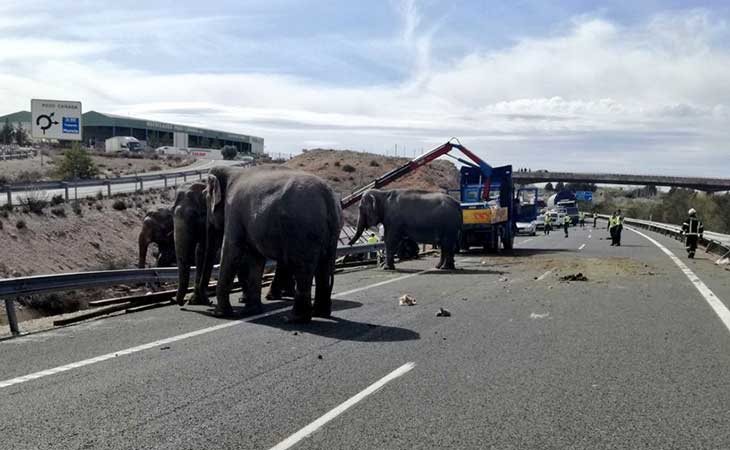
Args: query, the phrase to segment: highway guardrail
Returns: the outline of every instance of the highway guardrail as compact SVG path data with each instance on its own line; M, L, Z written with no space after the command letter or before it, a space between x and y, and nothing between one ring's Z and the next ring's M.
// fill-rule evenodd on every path
M705 251L711 253L719 255L722 257L730 255L730 235L707 231L705 231L699 243L705 247ZM624 221L625 224L634 226L667 235L679 240L683 240L682 229L680 225L669 224L645 220L626 218ZM600 214L599 217L606 220L611 216Z
M29 276L7 279L0 279L0 298L5 298L6 311L11 331L14 336L20 334L15 309L14 297L85 288L107 287L124 284L155 283L166 281L177 281L177 267L163 267L160 268L112 270ZM384 249L385 245L381 243L337 247L336 257L374 252ZM191 268L191 280L195 280L195 269ZM273 267L275 263L269 260L266 266ZM217 265L212 276L217 279Z

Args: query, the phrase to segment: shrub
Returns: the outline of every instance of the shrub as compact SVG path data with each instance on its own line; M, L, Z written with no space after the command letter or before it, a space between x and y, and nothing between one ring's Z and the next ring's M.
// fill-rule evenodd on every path
M19 230L28 228L25 221L21 219L16 222L16 228Z
M62 295L56 293L37 295L18 298L19 303L26 307L40 311L45 315L54 315L77 311L81 308L81 303L78 294L72 291Z
M86 150L76 143L74 143L73 147L65 152L61 163L57 169L58 176L63 179L69 180L77 177L81 179L87 179L92 178L99 172L90 156Z
M52 206L56 206L65 203L65 199L63 195L59 194L58 195L54 195L51 199L50 204Z
M51 213L55 216L60 217L66 217L66 215L65 208L61 206L56 206L58 207L54 207L51 209Z
M221 154L225 160L230 160L235 159L238 153L236 147L227 145L228 146L224 146L221 150Z
M0 221L0 229L1 231L4 227L4 225L2 221Z
M72 209L74 213L78 216L82 216L82 211L81 206L79 202L74 202L72 206Z
M123 256L107 255L100 255L99 257L101 270L114 270L125 269L131 267L133 263L128 257Z
M351 165L347 164L346 163L343 167L342 165L342 170L345 172L351 173L356 171L356 168Z
M99 211L103 210L103 205L99 203L100 204L96 204L96 209Z
M158 165L153 165L148 169L151 171L161 171L162 169L162 167Z
M97 199L95 200L103 200L104 196L102 190L98 191L95 198Z
M334 166L339 167L340 165L340 161L335 161L334 164Z
M37 190L33 190L28 192L26 196L20 198L20 204L26 207L28 211L39 215L43 214L43 210L48 206L47 195L44 191Z
M339 182L340 180L340 178L336 176L332 176L334 177L331 177L331 180L335 182Z
M369 164L372 167L378 167L381 165L375 160L371 160Z
M126 203L122 200L118 199L113 202L112 207L114 209L120 211L126 210L127 208Z
M9 216L9 210L7 207L9 205L3 205L6 207L1 208L0 209L0 217L6 218L6 220Z

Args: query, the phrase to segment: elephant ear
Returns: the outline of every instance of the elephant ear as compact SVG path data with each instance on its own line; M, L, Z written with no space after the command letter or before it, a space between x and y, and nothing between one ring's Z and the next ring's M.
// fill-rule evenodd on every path
M221 190L220 183L217 177L213 175L208 175L207 184L207 194L206 194L209 207L211 212L214 212L216 207L222 200L222 195Z
M367 193L363 195L361 202L361 207L362 211L367 219L367 223L366 226L371 226L375 225L374 221L377 221L376 212L376 202L375 198L371 193Z

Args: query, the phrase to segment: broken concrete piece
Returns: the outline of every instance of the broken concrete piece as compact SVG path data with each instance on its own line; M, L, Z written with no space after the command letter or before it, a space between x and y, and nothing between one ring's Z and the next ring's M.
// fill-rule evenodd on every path
M567 275L560 278L563 281L588 281L588 279L586 276L579 272L579 273Z
M451 315L451 313L447 310L443 308L438 308L440 309L436 312L436 316L439 317L450 317Z
M416 300L413 296L409 294L405 294L399 298L399 304L402 306L411 306L416 305Z

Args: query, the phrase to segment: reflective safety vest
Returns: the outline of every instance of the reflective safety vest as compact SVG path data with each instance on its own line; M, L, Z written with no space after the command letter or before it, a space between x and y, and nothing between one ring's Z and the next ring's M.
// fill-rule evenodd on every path
M367 241L368 244L377 244L379 241L377 237L378 236L372 236L368 238Z
M579 215L580 220L584 220L585 218L585 214L584 212L580 212Z
M552 219L550 215L545 215L544 222L546 224L550 224Z
M564 224L570 224L571 222L571 220L570 216L566 215L565 217L564 215L564 221L563 219Z
M618 225L618 217L613 215L609 218L608 222L609 228L612 228Z
M703 224L698 218L694 217L690 217L682 224L682 229L685 233L685 234L694 236L696 235L703 234L704 229Z

